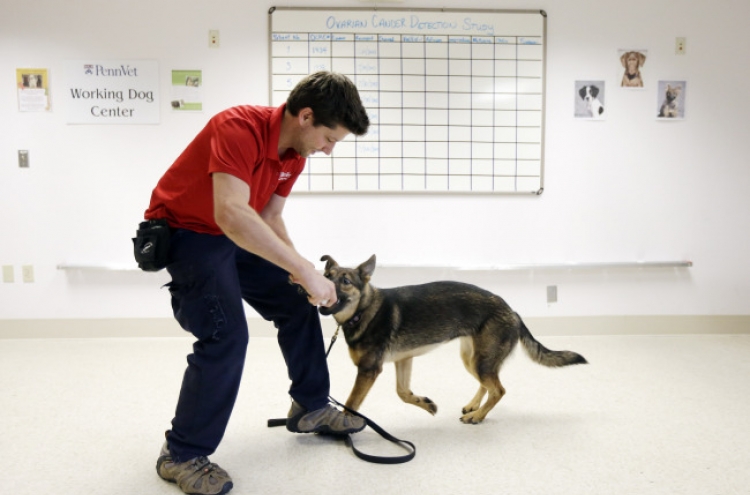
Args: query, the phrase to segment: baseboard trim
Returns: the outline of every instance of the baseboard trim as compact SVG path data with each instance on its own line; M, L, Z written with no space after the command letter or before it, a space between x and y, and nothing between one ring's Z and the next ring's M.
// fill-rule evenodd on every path
M589 316L567 317L529 317L524 319L531 332L537 336L614 335L669 335L692 334L750 334L750 315L645 315L641 316ZM188 334L171 318L135 318L131 319L46 319L0 320L0 339L41 338L116 338L139 337L184 337ZM273 337L277 334L272 324L259 318L252 318L248 320L251 337ZM333 318L322 318L324 335L331 336L336 328Z

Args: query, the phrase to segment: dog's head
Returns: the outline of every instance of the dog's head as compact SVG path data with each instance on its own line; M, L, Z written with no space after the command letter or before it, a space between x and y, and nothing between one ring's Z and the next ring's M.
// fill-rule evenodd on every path
M369 259L355 268L349 268L341 267L330 255L324 255L320 261L326 261L324 275L335 284L338 301L331 307L320 306L319 311L322 315L333 315L337 323L342 323L350 319L357 311L362 300L370 296L372 290L369 283L376 264L376 258L373 254Z
M631 51L624 53L621 57L621 62L622 66L626 69L626 74L637 74L639 68L645 64L646 57L643 53L636 51Z
M599 93L599 87L592 85L585 85L580 88L579 93L580 97L585 101L589 101L596 98Z
M682 88L681 86L674 86L674 87L668 84L666 90L666 99L668 102L672 102L678 98Z

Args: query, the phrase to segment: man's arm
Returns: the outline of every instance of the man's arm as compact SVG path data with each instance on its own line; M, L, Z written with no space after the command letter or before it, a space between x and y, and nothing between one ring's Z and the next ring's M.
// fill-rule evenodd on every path
M274 194L260 215L267 225L275 232L278 237L291 247L293 247L293 244L287 232L282 216L283 209L287 198Z
M215 220L223 232L241 248L258 255L282 268L288 272L296 282L301 284L310 295L311 304L318 305L326 301L325 306L333 304L337 301L334 284L317 272L314 265L296 252L286 232L281 215L284 204L284 198L275 195L261 216L249 206L250 188L245 182L229 174L216 172L212 176Z

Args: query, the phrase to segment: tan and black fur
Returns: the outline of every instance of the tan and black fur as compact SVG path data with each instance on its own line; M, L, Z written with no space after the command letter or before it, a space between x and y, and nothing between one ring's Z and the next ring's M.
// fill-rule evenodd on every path
M462 423L479 424L506 392L499 379L500 366L520 340L532 360L545 366L556 367L587 362L581 355L568 351L550 351L535 340L519 316L499 296L470 284L446 281L384 289L379 289L369 284L376 265L375 254L356 268L341 268L332 257L325 255L320 260L326 261L325 274L336 286L338 302L330 308L320 307L321 314L332 314L343 330L352 360L358 369L357 378L345 406L357 411L382 369L384 362L393 361L396 367L397 393L403 401L417 406L435 415L438 406L430 399L413 394L410 388L412 359L456 338L460 339L461 358L466 369L480 382L479 390L463 409Z

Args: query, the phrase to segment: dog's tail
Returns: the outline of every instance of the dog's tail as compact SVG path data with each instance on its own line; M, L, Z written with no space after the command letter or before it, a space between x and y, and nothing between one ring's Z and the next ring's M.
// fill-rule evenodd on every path
M586 364L587 360L581 355L571 351L553 351L548 349L536 340L525 325L519 315L518 317L520 326L519 330L520 332L519 337L524 347L531 359L540 364L549 367L559 367L576 364Z

